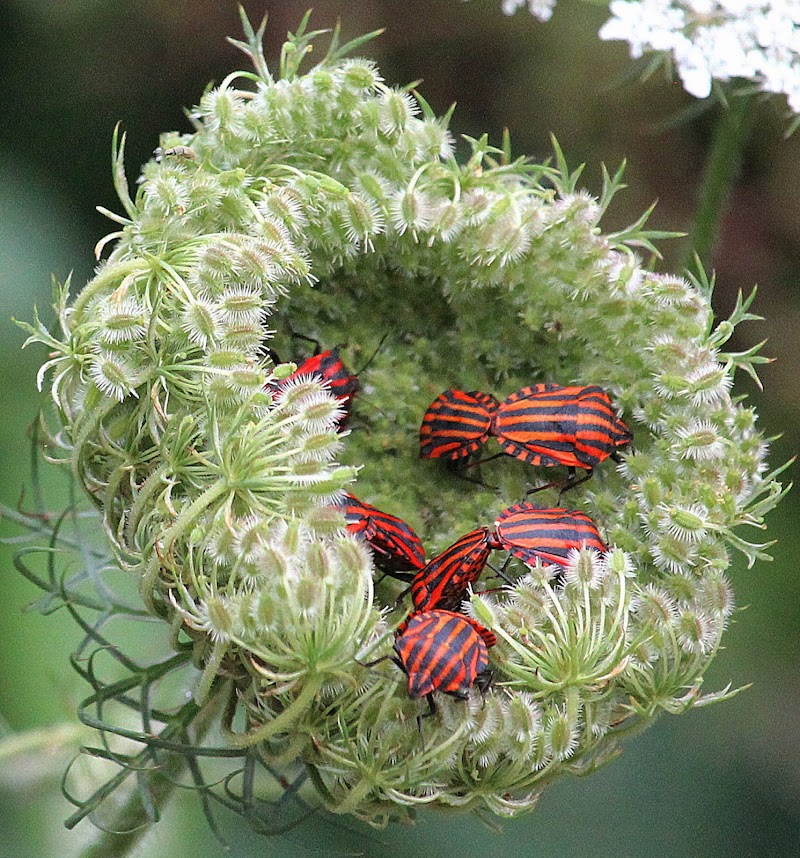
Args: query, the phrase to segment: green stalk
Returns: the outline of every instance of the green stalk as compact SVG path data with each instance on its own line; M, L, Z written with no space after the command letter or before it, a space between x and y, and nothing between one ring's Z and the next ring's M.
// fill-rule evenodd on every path
M684 268L692 268L696 254L705 269L709 269L713 260L713 252L732 187L739 174L743 149L749 136L752 96L731 96L727 106L723 108L716 126L712 143L705 165L703 178L698 197L698 204L683 263Z
M102 269L77 296L73 304L72 313L70 317L70 327L73 331L77 323L80 322L90 303L94 298L113 285L118 285L128 276L138 272L143 273L150 269L150 263L136 256L135 258L111 264L106 264Z
M134 790L130 798L113 814L113 818L105 821L106 830L100 830L96 838L82 852L81 858L123 858L137 847L144 835L152 830L152 826L147 824L138 790ZM188 764L186 756L176 753L163 760L158 769L161 776L153 778L150 785L150 804L158 819L172 794L177 780ZM212 696L199 711L193 707L186 707L187 717L166 730L171 735L176 735L191 724L193 742L199 745L210 727L218 721L220 705L225 701L225 694ZM123 777L131 772L122 772ZM220 684L220 690L226 686Z
M273 719L258 727L244 733L235 733L228 729L223 729L223 734L234 748L248 747L268 739L288 726L307 709L323 684L322 677L316 676L309 679L297 697L278 715Z

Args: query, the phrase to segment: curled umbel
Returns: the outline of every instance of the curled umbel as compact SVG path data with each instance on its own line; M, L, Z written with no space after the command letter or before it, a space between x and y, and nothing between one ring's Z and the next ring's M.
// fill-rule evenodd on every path
M122 206L95 277L72 298L62 294L57 337L37 323L31 333L51 351L43 370L58 414L57 444L101 514L118 562L137 580L143 606L193 641L196 668L191 690L201 703L225 683L232 696L223 729L231 743L308 767L326 805L379 824L424 804L478 807L508 816L532 806L543 786L562 773L587 771L614 752L620 737L665 711L680 712L699 700L702 678L734 606L726 572L733 547L755 560L764 552L734 528L759 522L781 491L765 467L765 445L752 410L729 394L734 373L748 358L722 351L735 323L747 317L747 301L715 329L707 281L651 272L632 248L649 246L641 225L609 235L598 224L620 180L609 176L600 200L578 190L558 148L555 167L518 160L479 137L459 144L420 96L385 84L374 64L337 48L301 75L290 51L273 77L255 39L243 44L257 71L234 73L199 99L189 134L167 133L130 194L118 141L114 175ZM410 577L469 532L492 526L503 510L522 503L542 509L570 509L590 536L557 555L529 549L498 555L445 606L433 604L394 635L412 607L403 581L384 575L387 552L410 556ZM516 434L525 415L514 392L553 390L601 389L608 425L626 430L613 460L604 454L591 479L569 486ZM436 452L444 407L428 420L426 413L440 391L491 391L493 433L507 454L459 473L419 454L420 424ZM347 495L407 525L424 546L369 541L380 520L355 521ZM411 646L413 638L441 649L463 641L453 682L430 683L438 663ZM360 381L358 396L344 396L321 366L333 350ZM431 692L437 705L431 717L417 698ZM474 687L487 669L492 684Z

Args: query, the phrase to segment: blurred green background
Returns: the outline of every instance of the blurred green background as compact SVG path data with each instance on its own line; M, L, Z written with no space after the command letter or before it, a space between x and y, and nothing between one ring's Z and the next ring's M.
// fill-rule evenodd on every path
M412 856L452 851L462 858L477 856L800 856L800 610L798 500L795 491L769 519L775 562L748 570L739 561L730 572L741 607L707 680L708 690L753 682L752 688L720 706L661 721L629 744L620 761L587 779L558 783L545 793L535 814L505 824L499 834L475 817L422 812L418 826L375 832L344 820L339 827L313 817L283 838L267 842L250 834L234 819L222 820L234 856L341 854ZM114 227L94 211L95 204L116 210L109 165L111 133L118 119L129 132L127 161L130 180L158 144L159 131L189 128L182 111L196 102L209 79L216 81L246 61L223 37L241 35L236 8L230 0L83 0L6 0L0 7L0 448L3 502L16 505L28 476L27 426L37 411L35 374L44 354L19 351L24 337L9 318L31 319L33 304L48 307L51 273L81 286L92 273L94 243ZM626 225L658 198L652 225L664 229L687 229L716 112L695 113L679 84L658 76L643 84L632 78L626 45L596 39L605 11L577 0L559 0L552 22L542 25L524 12L505 18L498 0L399 2L317 0L311 25L326 28L341 16L345 38L385 26L388 32L365 48L391 84L423 79L420 90L438 113L458 102L452 130L499 141L507 125L516 153L546 157L552 131L573 165L586 160L585 185L598 191L602 161L612 168L627 157L627 188L609 212L607 229ZM738 379L739 391L755 398L767 435L783 435L773 444L772 465L782 463L800 447L800 134L785 140L785 103L776 98L760 105L714 259L718 282L714 305L719 316L728 315L738 291L760 286L754 310L767 318L737 333L740 349L768 337L766 352L778 360L762 370L763 394L746 378ZM67 617L22 612L37 592L12 569L9 549L2 549L0 615L0 725L14 731L73 721L75 705L87 690L68 666L67 655L79 636ZM87 822L66 833L60 822L70 812L57 787L65 756L0 759L0 856L67 856L79 854L93 834ZM137 855L221 855L191 797L178 795ZM274 65L287 30L295 28L306 6L285 0L268 4L267 55ZM681 242L664 244L666 269L679 265ZM48 473L45 489L63 500L64 476ZM251 19L260 19L265 4L247 2Z

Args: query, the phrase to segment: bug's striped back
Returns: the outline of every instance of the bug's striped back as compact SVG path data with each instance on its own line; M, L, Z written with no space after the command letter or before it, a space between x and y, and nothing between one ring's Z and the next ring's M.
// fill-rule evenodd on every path
M422 613L431 613L435 612L445 614L453 614L464 619L476 629L489 649L497 643L496 635L473 618L460 612L456 612L442 609L434 609L434 611L419 612L414 610L400 623L395 632L396 637L402 635L408 627L412 619L418 616Z
M360 388L360 383L358 377L352 374L345 366L341 360L338 347L331 350L324 351L310 359L318 361L318 371L324 380L328 382L332 394L338 398L346 409L350 408L353 398ZM298 372L302 369L303 365L298 368Z
M312 375L317 374L328 383L331 393L338 399L345 409L349 410L355 395L360 388L360 383L357 377L346 368L342 361L338 348L323 351L303 361L289 378L294 378L303 375Z
M374 552L375 564L388 574L411 570L421 570L425 565L425 553L421 541L413 529L406 522L363 501L350 494L346 494L341 506L345 516L347 530L362 537Z
M597 386L585 387L579 397L579 407L577 416L576 443L576 455L590 467L606 458L618 449L631 443L633 436L626 424L618 417L607 393Z
M347 414L351 407L354 396L360 388L359 379L346 368L341 359L338 348L322 351L302 361L294 372L286 378L268 383L268 389L275 391L280 390L281 386L288 381L305 376L319 376L328 384L331 394L337 398ZM341 421L342 425L346 421L346 416Z
M488 528L482 527L463 535L457 541L434 558L421 570L414 575L411 591L415 611L424 611L436 608L452 610L457 609L465 596L468 586L479 577L488 559L491 548L492 535Z
M597 386L562 386L554 384L538 384L515 392L499 405L492 430L505 452L533 465L552 466L556 465L592 469L619 448L632 440L631 432L616 415L607 393Z
M493 416L499 404L493 396L477 391L467 392L451 388L439 395L428 408L424 416L420 431L420 455L424 458L443 458L455 460L465 457L479 448L488 439Z
M464 699L468 696L469 690L478 678L488 668L488 645L484 633L494 642L494 636L476 622L462 614L444 610L431 610L412 614L404 624L402 632L395 638L394 649L398 660L407 675L409 696L415 699L430 694L436 690Z
M592 519L581 511L558 508L539 508L528 502L520 502L501 512L495 523L496 533L504 548L526 563L533 564L537 558L546 563L563 565L571 549L584 547L603 552L607 550Z

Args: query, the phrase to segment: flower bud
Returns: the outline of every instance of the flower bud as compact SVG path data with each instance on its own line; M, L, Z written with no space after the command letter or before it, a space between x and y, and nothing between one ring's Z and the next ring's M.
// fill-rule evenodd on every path
M112 345L119 343L133 342L141 339L146 335L145 312L141 305L136 299L128 297L120 300L111 299L104 301L101 305L99 316L101 325L101 337L105 344Z
M680 456L690 459L701 460L720 459L726 451L717 431L710 422L702 420L693 420L685 427L676 430L677 442L677 448Z
M187 304L184 309L181 318L181 327L191 342L204 350L217 341L221 334L221 319L218 307L212 302L198 298Z
M212 640L220 642L230 640L235 630L235 615L231 610L231 604L229 600L223 597L212 597L206 596L204 603L205 610L207 614L208 629Z
M705 655L711 652L716 646L720 629L719 624L708 615L701 611L682 611L675 624L677 629L679 644L684 651L691 654Z
M545 742L550 756L557 760L564 760L570 758L574 754L579 742L578 725L571 720L564 708L557 706L552 706L545 712L544 721Z
M89 376L99 390L104 394L120 402L128 395L137 396L136 387L143 382L143 372L138 369L127 359L108 350L98 347L93 354L89 366Z
M394 136L405 129L410 119L420 111L416 102L410 94L388 89L383 94L379 107L380 129L383 134L390 136Z
M427 195L417 190L402 189L395 195L391 205L391 218L397 232L401 235L407 231L416 237L417 231L425 231L431 226L434 208L433 203Z
M565 569L565 581L574 586L585 586L591 589L597 588L602 582L605 571L600 555L597 551L590 549L576 549L572 548L569 552Z
M707 510L700 504L693 504L688 506L670 505L662 502L659 506L660 517L659 529L674 537L678 541L695 543L703 539L708 530Z

